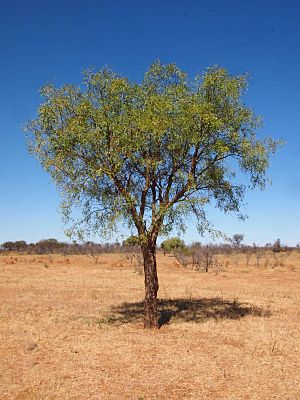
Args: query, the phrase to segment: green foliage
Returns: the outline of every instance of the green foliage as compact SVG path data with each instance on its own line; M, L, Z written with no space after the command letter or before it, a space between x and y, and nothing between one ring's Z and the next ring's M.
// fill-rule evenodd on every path
M89 233L106 234L113 231L118 221L123 220L130 228L135 227L142 243L150 239L156 243L157 234L167 234L175 226L184 229L187 215L193 212L196 216L200 233L210 228L204 206L211 202L225 212L234 212L241 216L240 209L246 186L239 183L236 177L239 170L249 176L250 186L264 188L266 180L265 175L268 166L270 153L274 153L279 144L272 139L258 140L254 133L261 125L261 121L250 108L243 104L242 97L247 87L246 76L231 76L224 68L214 67L192 81L175 64L163 65L158 61L150 66L140 84L129 81L106 68L97 72L87 71L84 75L84 88L68 85L58 88L48 84L40 90L45 102L38 109L37 118L28 124L27 129L31 132L30 151L35 154L61 190L64 221L70 225L69 234L81 238ZM74 208L83 214L77 219L72 218Z
M136 246L140 244L140 241L138 237L134 236L131 236L129 237L122 242L122 245L125 246Z
M175 251L173 250L179 249L183 249L185 248L185 244L183 240L178 237L174 237L174 238L167 239L161 243L161 247L165 253L171 253Z

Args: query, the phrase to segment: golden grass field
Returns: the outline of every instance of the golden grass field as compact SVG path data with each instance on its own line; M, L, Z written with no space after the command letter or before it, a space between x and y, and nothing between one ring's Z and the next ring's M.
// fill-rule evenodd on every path
M157 399L288 400L300 400L300 361L299 348L300 296L300 253L293 252L281 267L256 267L253 259L247 267L241 254L238 261L227 258L227 268L219 272L201 273L180 267L173 257L158 255L160 309L164 310L162 317L171 320L156 331L145 331L142 324L143 276L136 273L130 263L118 254L102 255L97 265L88 256L0 256L0 400L60 400Z

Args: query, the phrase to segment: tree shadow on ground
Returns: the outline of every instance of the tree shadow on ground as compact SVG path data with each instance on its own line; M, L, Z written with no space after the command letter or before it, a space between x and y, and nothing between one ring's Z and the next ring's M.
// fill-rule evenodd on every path
M158 322L160 327L163 325L168 324L171 320L175 322L192 322L201 323L210 319L219 320L227 319L232 320L236 320L249 315L260 317L266 317L270 316L270 312L254 306L236 301L229 301L217 298L190 299L183 298L179 299L162 299L158 300L158 304L159 318ZM140 302L124 303L111 309L111 314L106 318L98 321L100 323L106 323L119 325L128 323L141 322L143 318L144 302Z

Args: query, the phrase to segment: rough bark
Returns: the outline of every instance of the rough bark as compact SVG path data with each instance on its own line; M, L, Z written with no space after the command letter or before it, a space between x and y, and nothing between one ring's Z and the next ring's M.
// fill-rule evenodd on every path
M145 289L144 314L144 328L154 329L158 328L157 301L157 295L159 287L158 282L157 272L156 255L156 243L150 242L142 246L142 250L144 262Z

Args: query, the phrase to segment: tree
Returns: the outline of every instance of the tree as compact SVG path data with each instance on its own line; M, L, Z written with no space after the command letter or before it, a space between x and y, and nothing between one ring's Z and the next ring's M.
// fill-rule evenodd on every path
M26 250L27 249L27 245L26 241L22 240L18 240L20 241L14 241L16 242L9 241L2 244L2 248L7 251L11 251L22 252Z
M239 170L249 175L250 186L263 188L270 153L276 151L277 143L270 138L263 140L256 139L255 133L262 123L242 101L242 96L247 86L247 76L231 76L224 68L210 67L202 76L190 81L187 75L174 64L163 65L159 62L154 62L146 73L141 83L133 83L106 68L98 72L88 71L84 74L84 89L69 84L57 89L51 84L42 88L43 104L39 107L37 118L28 124L28 129L31 134L30 150L36 155L62 192L62 209L64 220L70 224L69 234L81 237L90 233L104 234L113 231L120 220L136 231L143 255L145 282L144 327L157 328L157 295L159 287L157 274L156 251L158 235L169 233L174 226L183 228L188 214L192 212L196 216L200 233L211 229L206 217L205 205L211 202L225 212L235 212L240 215L240 205L244 195L245 186L237 181L235 170ZM74 208L81 210L82 216L77 220L72 217Z
M55 239L54 238L51 238L47 239L43 239L36 243L36 247L39 253L43 254L52 253L58 252L61 246L59 242Z
M6 241L8 242L4 242L2 245L2 248L7 251L13 251L15 247L14 248L15 243L11 241Z
M232 238L232 241L234 245L235 246L239 248L241 244L241 243L244 239L244 235L242 234L234 234Z
M185 244L183 240L178 237L174 237L174 238L167 239L161 243L161 248L163 249L164 253L170 253L177 249L181 249L185 248Z
M27 245L26 241L22 240L20 240L15 242L15 251L20 252L22 252L26 250L27 246Z
M275 241L272 247L272 251L275 253L279 253L282 249L281 242L279 238L276 240Z

